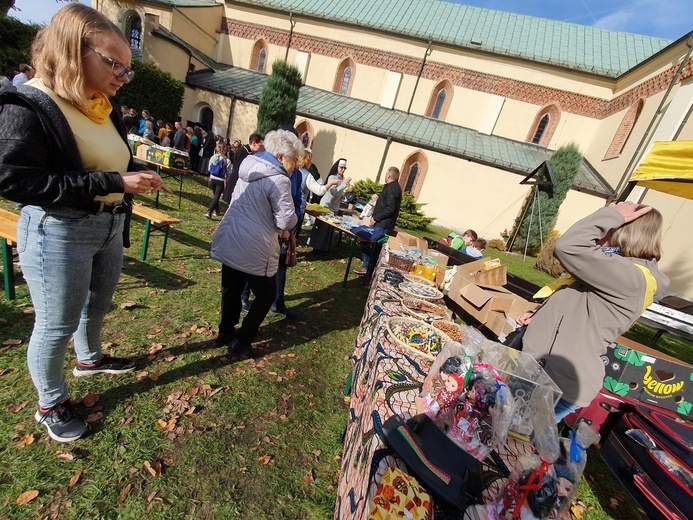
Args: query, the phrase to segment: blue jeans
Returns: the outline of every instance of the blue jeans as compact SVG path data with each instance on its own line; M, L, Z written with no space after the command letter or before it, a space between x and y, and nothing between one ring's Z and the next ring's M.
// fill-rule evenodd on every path
M383 246L381 244L364 242L362 245L362 253L361 257L363 266L363 268L369 271L368 276L372 273L374 266L371 267L371 256L373 256L376 260ZM389 230L382 228L377 227L379 226L374 226L374 228L381 229L387 234Z
M17 227L17 246L21 268L28 287L35 312L35 321L27 352L28 369L38 393L40 407L48 408L66 399L68 395L64 372L64 362L69 339L74 336L74 349L79 362L89 364L99 361L102 356L100 335L104 316L108 312L121 271L123 260L123 242L122 237L125 214L92 213L68 208L56 208L47 212L37 206L24 206Z

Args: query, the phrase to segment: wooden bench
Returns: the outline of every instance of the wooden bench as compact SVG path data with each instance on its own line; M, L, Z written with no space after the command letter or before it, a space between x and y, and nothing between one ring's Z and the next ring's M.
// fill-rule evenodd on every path
M15 300L15 295L14 271L13 262L13 253L12 249L17 242L16 234L19 215L0 208L0 235L2 250L2 255L3 275L5 290L5 298L8 300Z
M164 258L167 243L169 228L171 224L178 224L182 220L171 217L159 211L140 204L134 204L132 210L134 214L144 219L144 224L145 228L144 233L141 254L141 260L145 262L147 255L150 233L159 231L164 237L161 258Z

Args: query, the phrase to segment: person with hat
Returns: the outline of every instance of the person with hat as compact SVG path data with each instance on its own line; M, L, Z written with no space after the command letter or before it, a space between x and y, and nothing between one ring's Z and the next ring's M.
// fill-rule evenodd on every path
M344 178L344 174L347 168L347 159L341 158L335 162L330 170L326 185L336 180L338 183L327 190L321 199L320 205L329 209L333 214L337 214L340 204L342 195L351 181L351 178ZM333 227L317 219L306 244L311 246L315 252L320 252L329 250L332 241Z

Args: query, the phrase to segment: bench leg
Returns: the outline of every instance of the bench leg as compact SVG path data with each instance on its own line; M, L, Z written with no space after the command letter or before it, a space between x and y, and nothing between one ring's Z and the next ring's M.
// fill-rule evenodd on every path
M14 272L12 257L12 246L8 244L6 239L2 238L1 242L2 250L3 274L5 289L5 296L6 300L15 300Z
M151 225L149 219L145 219L144 226L145 224L141 255L141 261L145 261L147 256L149 238L150 234L150 229Z
M351 265L355 250L355 246L357 241L357 237L353 236L351 240L350 252L348 258L344 277L342 287L346 287L348 277Z
M167 243L168 235L170 227L169 225L165 225L165 226L161 228L164 232L164 238L162 252L161 256L162 260L165 256L165 254Z

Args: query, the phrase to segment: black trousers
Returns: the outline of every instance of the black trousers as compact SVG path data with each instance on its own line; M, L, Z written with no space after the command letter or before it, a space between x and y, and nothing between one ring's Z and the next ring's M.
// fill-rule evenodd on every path
M223 180L218 180L220 181L210 179L210 187L213 191L213 198L208 209L208 213L210 214L213 212L219 212L219 201L224 190L224 184Z
M268 277L249 274L222 264L222 287L221 320L219 326L220 335L235 336L242 345L251 344L257 334L259 328L274 302L276 289L275 276ZM235 327L239 321L242 307L241 294L247 282L255 297L249 312L244 318L241 326L236 332Z

